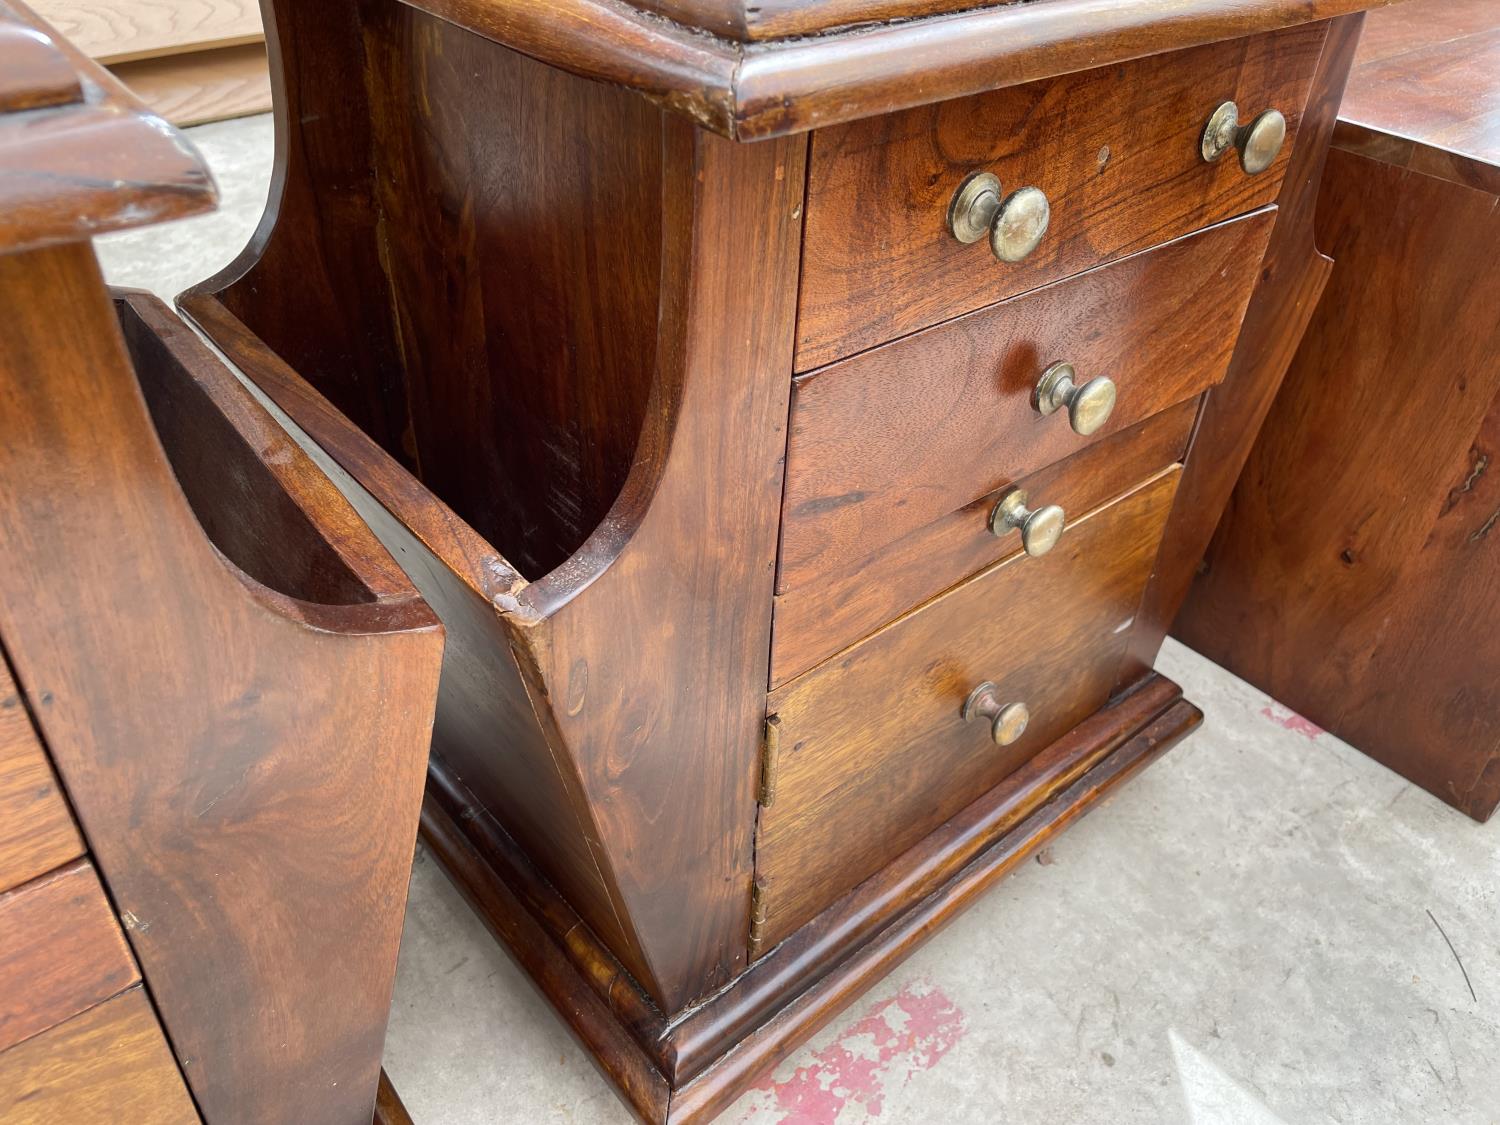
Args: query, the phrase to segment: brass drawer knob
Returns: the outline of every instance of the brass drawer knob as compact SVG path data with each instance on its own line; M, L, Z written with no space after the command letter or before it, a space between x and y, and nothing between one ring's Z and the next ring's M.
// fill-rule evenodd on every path
M1217 162L1231 147L1239 150L1242 169L1252 175L1265 171L1274 161L1281 150L1286 136L1286 118L1276 109L1265 110L1246 125L1240 126L1238 107L1234 101L1226 101L1216 108L1205 127L1201 142L1202 157L1207 163Z
M991 512L988 529L999 538L1016 529L1020 529L1023 549L1029 556L1038 557L1046 554L1056 545L1065 528L1065 513L1061 507L1050 505L1033 510L1026 508L1027 494L1023 489L1013 489L1002 497Z
M965 723L981 717L991 723L991 738L999 746L1010 746L1023 735L1029 722L1029 710L1024 702L1002 703L996 683L985 681L977 686L969 695L964 705L963 716Z
M1045 417L1067 406L1071 428L1081 436L1093 435L1109 418L1117 400L1117 388L1110 378L1099 376L1079 386L1076 381L1076 371L1070 363L1058 362L1048 367L1038 382L1033 395L1033 407Z
M1021 261L1035 250L1046 233L1050 220L1050 204L1044 192L1034 187L1023 187L1004 197L1000 180L989 172L973 172L963 181L950 202L948 220L951 232L961 243L972 244L988 235L992 252L999 261L1012 263Z

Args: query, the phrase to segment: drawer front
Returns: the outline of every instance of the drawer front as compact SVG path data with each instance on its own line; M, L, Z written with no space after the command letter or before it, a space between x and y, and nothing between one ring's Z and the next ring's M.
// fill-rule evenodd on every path
M778 594L837 574L889 543L1016 480L1198 394L1224 376L1261 262L1275 211L1267 209L973 314L796 379L792 401ZM1080 383L1104 375L1116 384L1118 398L1107 423L1087 437L1073 432L1065 409L1044 417L1033 406L1033 390L1046 367L1061 360L1075 365Z
M81 861L0 895L0 1052L111 998L140 979L134 961L92 866Z
M1107 702L1180 476L1177 466L1085 517L1045 557L1013 556L771 694L769 706L780 734L775 799L760 815L755 867L767 913L766 946L772 945L891 860ZM970 692L983 681L994 681L1004 702L1025 702L1031 718L1023 735L1007 747L998 746L984 720L965 721L961 711Z
M1313 24L1090 71L819 131L812 140L796 368L806 370L1269 203L1277 197L1327 28ZM1051 223L1035 251L1019 262L1001 263L991 253L988 240L960 244L948 229L948 206L961 182L975 170L997 175L1005 194L1027 185L1047 194ZM1202 133L1214 109L1230 99L1247 118L1274 107L1286 117L1287 135L1278 158L1259 174L1246 174L1233 151L1211 165L1201 158Z
M35 733L19 693L4 664L0 660L0 893L25 882L84 854L83 842L63 797L48 757Z
M135 987L0 1054L0 1121L12 1125L193 1125L200 1121L185 1088L174 1059L141 987Z
M1022 478L1005 481L999 489L916 530L848 568L776 597L770 682L777 687L971 575L1021 549L1016 531L997 538L987 527L993 506L1013 487L1025 489L1032 506L1057 505L1073 518L1091 510L1184 458L1200 399L1189 399L1127 430L1090 444L1072 457Z

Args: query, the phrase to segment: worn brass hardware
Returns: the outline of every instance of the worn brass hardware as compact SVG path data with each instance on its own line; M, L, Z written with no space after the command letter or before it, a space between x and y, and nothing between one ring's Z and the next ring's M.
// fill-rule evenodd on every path
M1015 529L1020 529L1023 549L1029 556L1038 557L1046 554L1054 547L1065 529L1065 513L1061 507L1050 505L1033 510L1026 507L1027 493L1021 489L1011 489L997 503L990 514L989 529L993 535L1000 537Z
M758 955L764 942L764 937L768 916L765 887L758 877L752 881L751 894L750 932L748 937L749 955L752 959Z
M1282 112L1274 109L1265 110L1246 125L1240 126L1238 105L1232 101L1226 101L1216 108L1204 130L1201 142L1202 157L1207 163L1217 162L1231 147L1239 150L1241 167L1247 174L1257 174L1264 171L1274 162L1285 141L1287 124Z
M779 770L780 740L780 718L774 715L767 718L764 733L758 803L763 807L771 807L774 801Z
M1034 187L1023 187L1004 197L1000 180L990 172L973 172L962 182L949 204L948 225L955 238L965 244L975 243L988 235L992 252L998 260L1012 263L1021 261L1035 250L1046 233L1050 220L1050 204L1044 192Z
M996 745L1005 746L1013 744L1023 735L1029 722L1029 708L1022 702L1002 703L996 683L985 681L975 687L966 700L962 712L965 723L981 717L991 723L991 736Z
M1117 399L1116 385L1108 377L1100 376L1080 385L1076 381L1076 371L1071 364L1060 362L1049 366L1038 381L1033 396L1033 407L1045 416L1067 406L1071 428L1078 434L1085 436L1095 433L1110 417Z

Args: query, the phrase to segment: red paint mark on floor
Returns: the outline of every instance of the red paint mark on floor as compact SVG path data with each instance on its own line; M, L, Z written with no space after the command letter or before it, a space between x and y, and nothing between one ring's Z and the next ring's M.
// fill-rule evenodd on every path
M743 1120L769 1120L761 1112L780 1113L776 1125L834 1125L849 1106L859 1107L867 1119L881 1115L887 1091L905 1085L914 1074L932 1068L962 1037L967 1027L964 1015L941 990L922 980L905 985L895 996L874 1006L866 1015L845 1029L835 1042L822 1049L784 1081L777 1082L770 1075L754 1088L759 1096Z
M1262 707L1261 714L1286 729L1302 735L1310 739L1315 739L1326 731L1301 715L1277 705Z

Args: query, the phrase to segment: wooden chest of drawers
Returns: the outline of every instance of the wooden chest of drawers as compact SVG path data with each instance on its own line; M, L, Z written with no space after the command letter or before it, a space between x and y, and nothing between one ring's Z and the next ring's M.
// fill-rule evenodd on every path
M1329 267L1311 245L1310 210L1360 19L1361 0L1002 4L829 0L772 3L452 0L308 5L278 0L280 188L262 232L236 265L183 299L183 307L348 476L349 494L443 619L449 635L424 833L455 879L647 1121L709 1117L954 911L1200 720L1151 663Z

